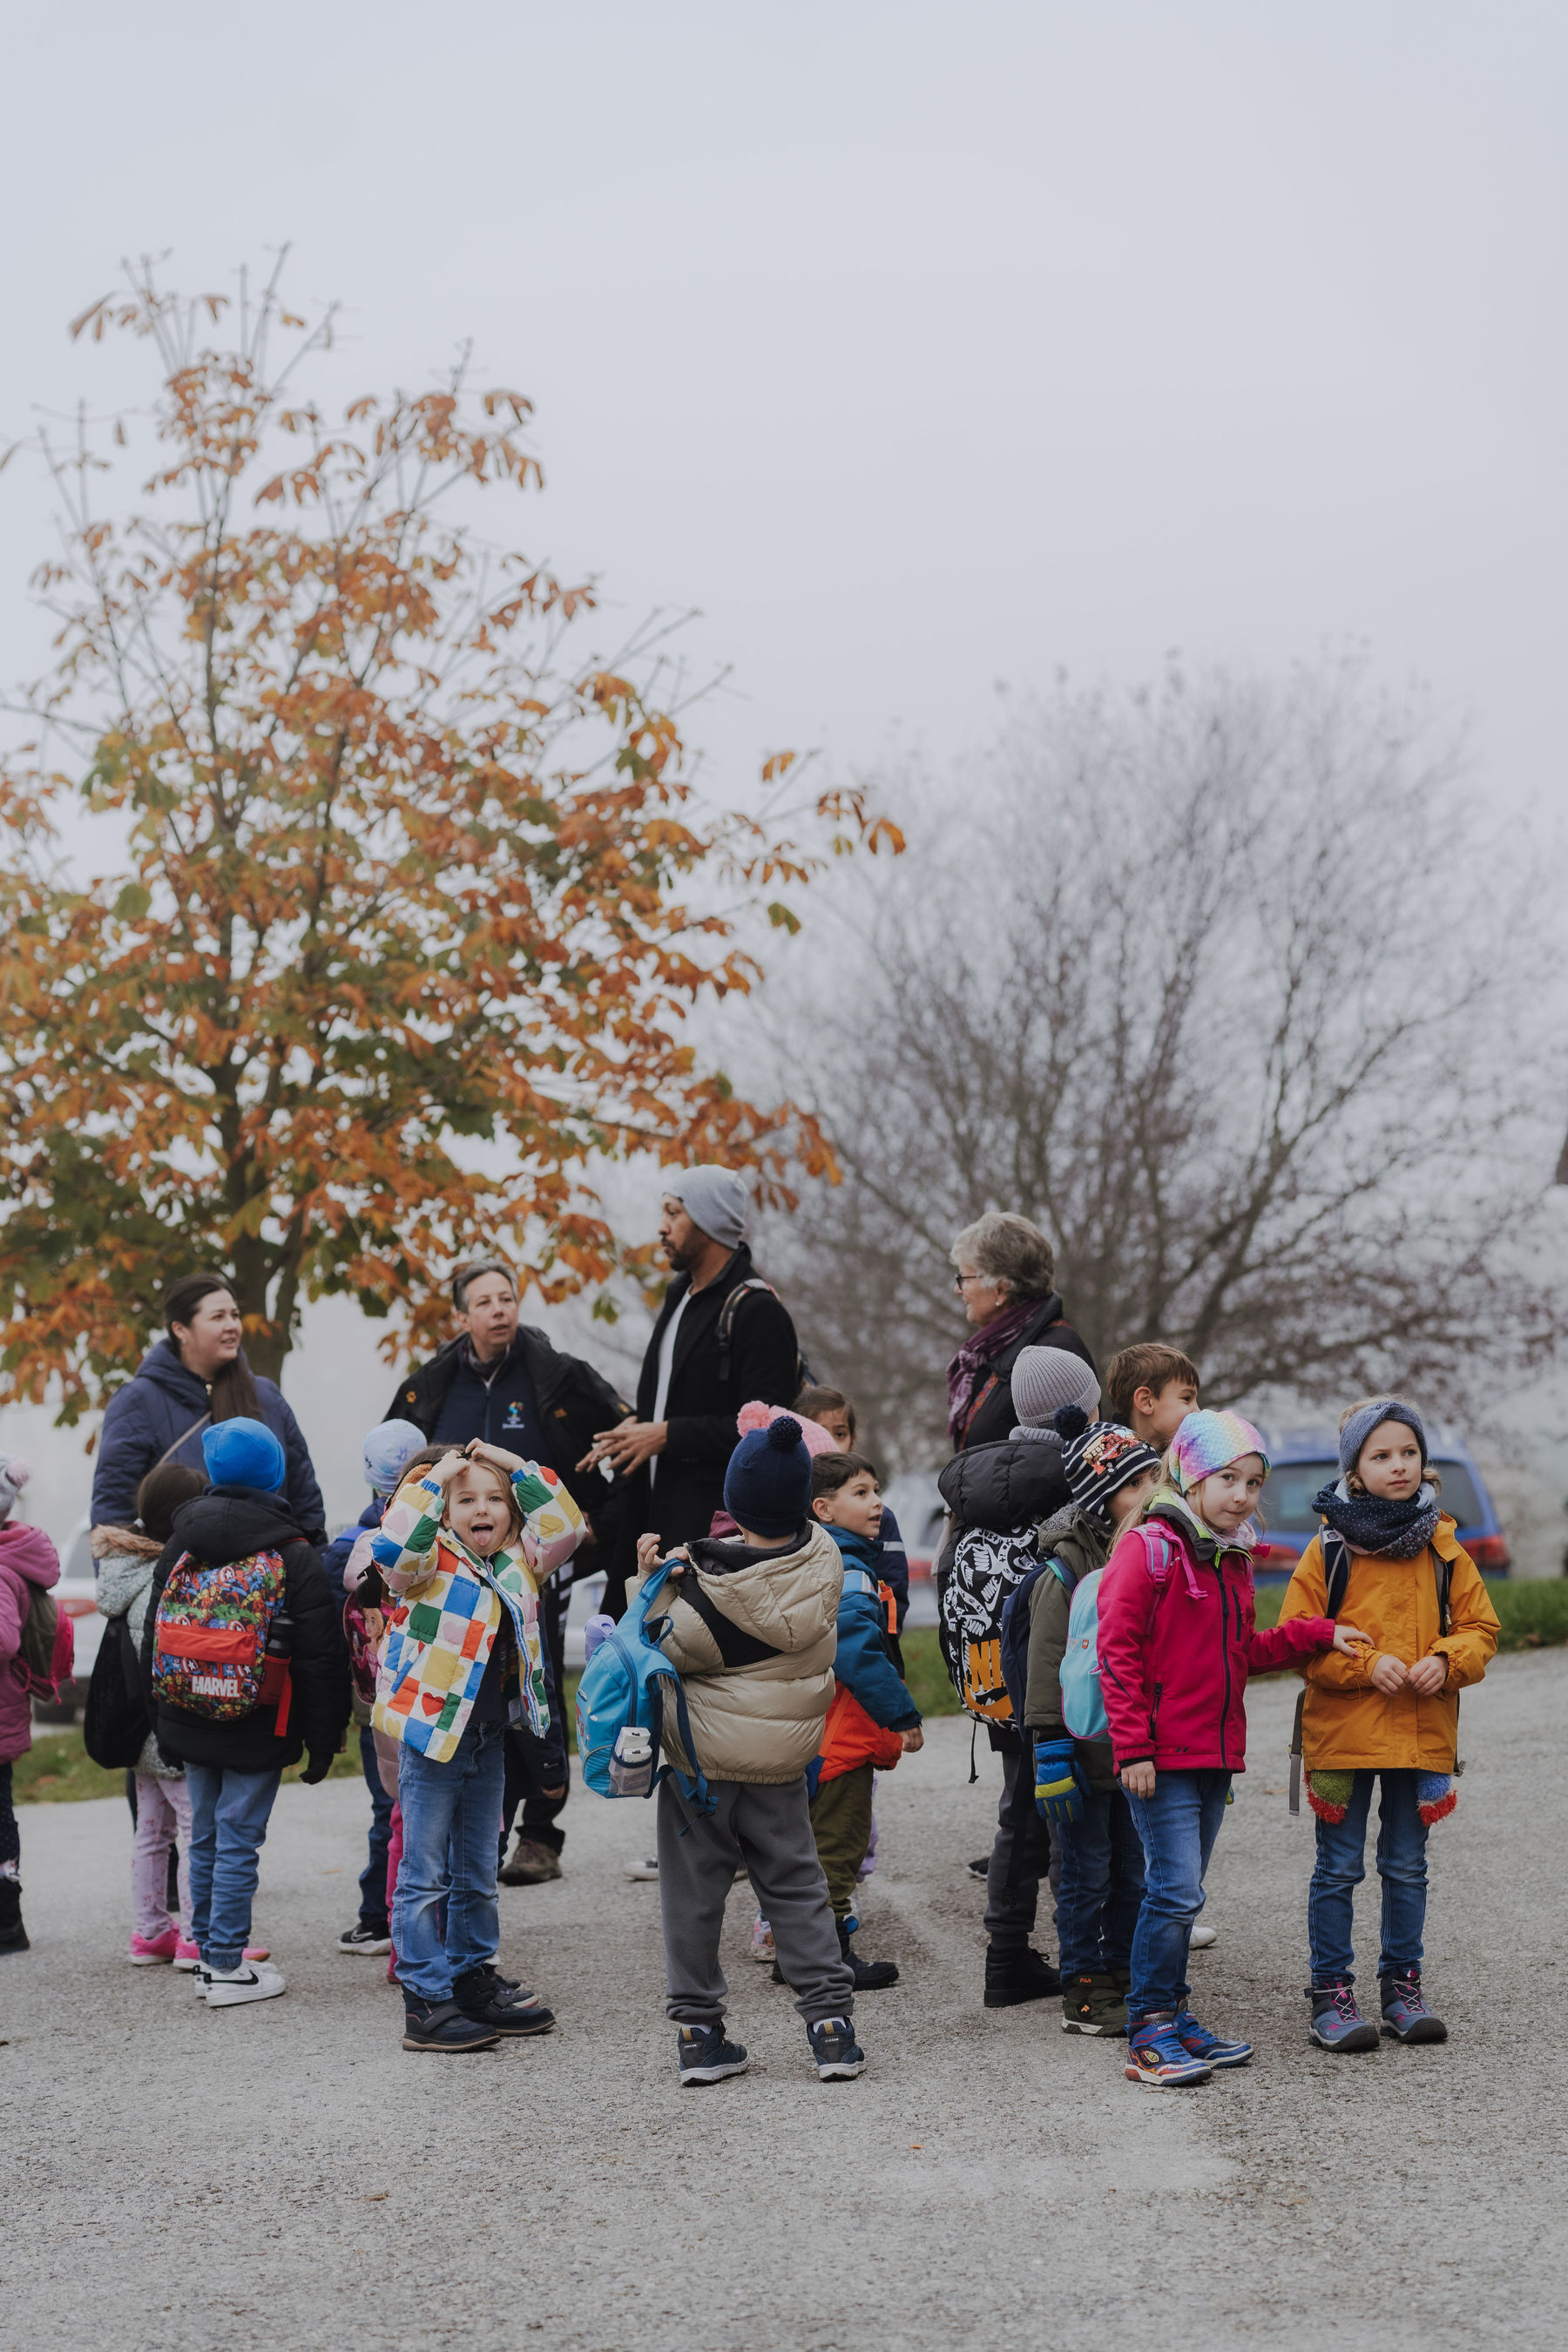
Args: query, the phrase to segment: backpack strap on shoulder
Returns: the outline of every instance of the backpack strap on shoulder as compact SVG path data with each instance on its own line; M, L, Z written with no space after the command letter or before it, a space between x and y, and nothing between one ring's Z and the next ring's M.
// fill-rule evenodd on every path
M1344 1537L1336 1530L1325 1525L1321 1534L1321 1546L1325 1579L1326 1598L1325 1613L1331 1620L1336 1620L1343 1604L1351 1567L1350 1548Z
M721 1304L716 1330L720 1380L726 1381L730 1379L733 1330L740 1303L748 1293L762 1292L777 1298L778 1295L773 1285L761 1276L754 1275L747 1277L729 1291Z

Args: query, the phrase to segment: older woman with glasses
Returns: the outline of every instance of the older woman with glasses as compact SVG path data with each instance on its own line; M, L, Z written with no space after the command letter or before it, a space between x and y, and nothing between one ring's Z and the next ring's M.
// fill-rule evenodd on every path
M958 1234L949 1255L957 1271L953 1284L973 1331L948 1365L949 1433L956 1452L1007 1439L1016 1420L1009 1381L1013 1366L1024 1348L1039 1345L1067 1349L1093 1368L1089 1349L1066 1319L1062 1297L1055 1290L1055 1256L1047 1237L1031 1221L1018 1215L990 1212Z

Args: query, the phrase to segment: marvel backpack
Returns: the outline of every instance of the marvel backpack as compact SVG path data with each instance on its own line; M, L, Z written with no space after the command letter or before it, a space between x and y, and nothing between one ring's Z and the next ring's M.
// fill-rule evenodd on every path
M612 1785L609 1767L621 1730L637 1726L650 1733L653 1770L646 1796L672 1773L684 1799L701 1811L713 1812L717 1804L700 1769L690 1776L660 1753L666 1705L672 1708L683 1753L696 1765L696 1754L683 1688L676 1669L655 1644L665 1620L650 1620L651 1606L668 1586L673 1563L668 1560L656 1569L629 1604L625 1615L596 1648L579 1682L576 1702L576 1740L585 1786L604 1797L626 1794Z
M230 1563L203 1563L184 1552L171 1570L158 1606L153 1645L153 1702L211 1721L236 1721L268 1705L278 1707L277 1736L286 1734L291 1693L288 1654L281 1641L268 1654L275 1621L283 1616L286 1573L283 1553L264 1549Z

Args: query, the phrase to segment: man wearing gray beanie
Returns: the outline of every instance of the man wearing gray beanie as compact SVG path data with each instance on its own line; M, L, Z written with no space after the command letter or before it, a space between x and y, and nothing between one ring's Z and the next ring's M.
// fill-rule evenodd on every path
M633 1417L598 1434L583 1467L607 1462L616 1472L616 1528L605 1605L610 1615L621 1614L637 1536L652 1529L666 1549L705 1536L722 1504L725 1470L738 1440L736 1415L744 1402L792 1405L801 1385L801 1362L793 1320L771 1286L755 1273L745 1236L751 1198L741 1174L717 1164L666 1172L658 1234L672 1278L643 1360Z

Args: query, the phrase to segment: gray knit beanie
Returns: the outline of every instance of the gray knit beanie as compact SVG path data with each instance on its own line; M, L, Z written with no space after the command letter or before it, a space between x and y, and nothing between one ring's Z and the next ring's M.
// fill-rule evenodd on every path
M1374 1400L1352 1415L1339 1433L1339 1456L1341 1470L1347 1476L1354 1473L1362 1452L1373 1431L1384 1422L1395 1422L1410 1428L1419 1446L1424 1469L1428 1458L1427 1440L1421 1416L1415 1409L1394 1399Z
M1021 1349L1011 1372L1011 1393L1016 1418L1021 1424L1040 1429L1048 1428L1055 1412L1063 1405L1077 1405L1091 1417L1098 1408L1101 1386L1092 1369L1073 1352L1049 1345L1036 1345Z

